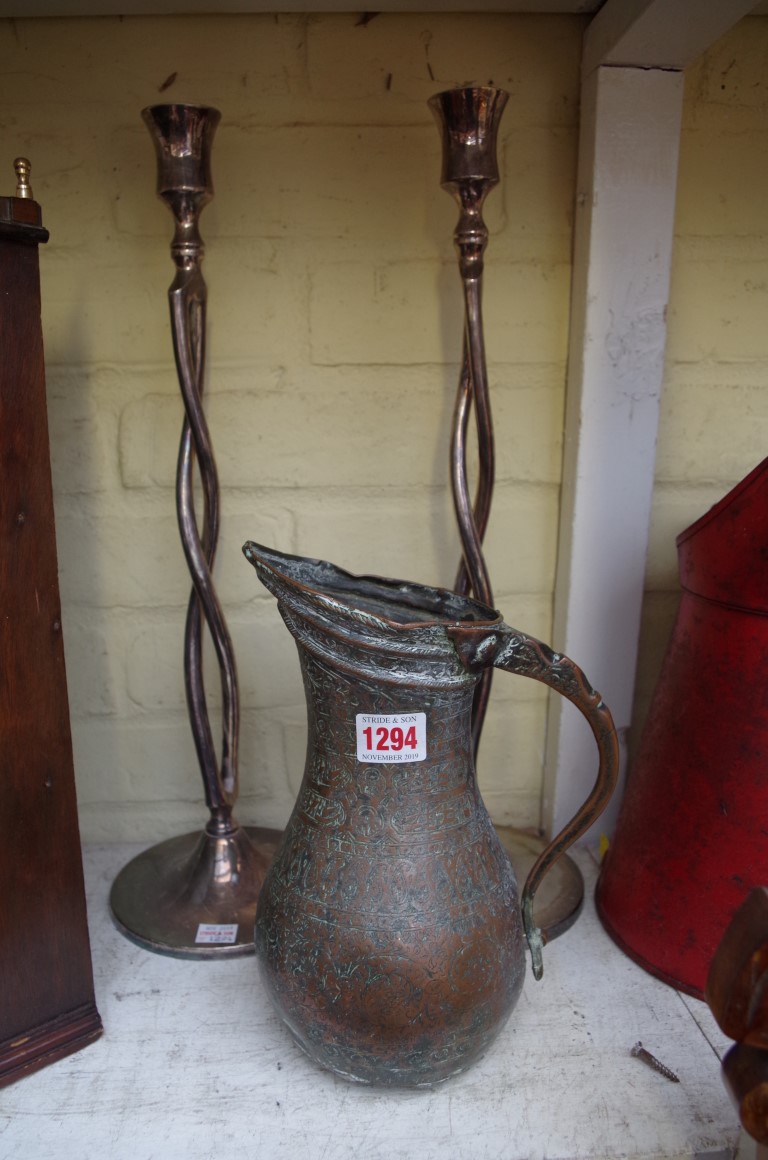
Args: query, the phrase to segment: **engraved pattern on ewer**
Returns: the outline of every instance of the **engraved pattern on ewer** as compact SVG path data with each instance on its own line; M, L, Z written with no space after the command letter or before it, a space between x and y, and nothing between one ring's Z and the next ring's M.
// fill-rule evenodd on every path
M433 834L458 827L469 823L475 814L475 802L474 795L468 791L457 797L439 800L417 799L403 804L392 816L392 827L398 833L416 832Z
M312 821L317 825L330 826L338 826L343 825L346 819L344 808L338 800L326 797L306 786L302 793L300 804L301 811Z

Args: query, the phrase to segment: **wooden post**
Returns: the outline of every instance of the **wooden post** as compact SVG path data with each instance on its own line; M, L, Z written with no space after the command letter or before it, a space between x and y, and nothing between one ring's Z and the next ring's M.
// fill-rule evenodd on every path
M38 244L47 240L39 210L20 174L29 172L18 160L21 196L0 198L0 563L0 980L0 1086L93 1042L101 1034L101 1021L95 1004L82 871L62 633L50 464L40 305Z

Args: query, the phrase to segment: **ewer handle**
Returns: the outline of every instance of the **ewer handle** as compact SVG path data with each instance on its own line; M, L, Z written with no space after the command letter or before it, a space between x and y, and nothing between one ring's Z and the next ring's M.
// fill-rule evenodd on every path
M599 759L597 778L590 794L574 817L540 854L529 873L522 893L521 902L524 930L531 952L534 978L541 979L543 972L542 952L544 937L533 920L533 899L546 873L568 848L587 831L604 809L616 785L619 765L618 739L611 714L601 697L591 686L581 669L566 656L555 652L542 642L514 628L502 624L480 636L470 629L458 628L451 633L460 656L469 667L482 668L490 664L505 671L537 680L547 685L573 703L587 720L597 744Z

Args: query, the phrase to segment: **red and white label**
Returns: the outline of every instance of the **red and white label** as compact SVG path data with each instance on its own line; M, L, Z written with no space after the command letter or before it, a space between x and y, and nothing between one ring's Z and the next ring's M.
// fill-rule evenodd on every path
M422 761L427 757L426 713L418 712L410 714L356 714L356 727L357 760L363 763L396 763Z
M239 930L238 924L209 924L199 923L195 940L196 944L235 944Z

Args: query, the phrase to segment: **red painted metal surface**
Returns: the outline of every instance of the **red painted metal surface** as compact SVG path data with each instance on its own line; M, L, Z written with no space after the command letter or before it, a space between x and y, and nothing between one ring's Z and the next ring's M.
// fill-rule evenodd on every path
M753 887L768 883L768 458L677 540L682 595L676 622L620 814L616 833L604 862L597 890L598 911L609 933L630 957L667 983L702 999L710 961L731 919Z

